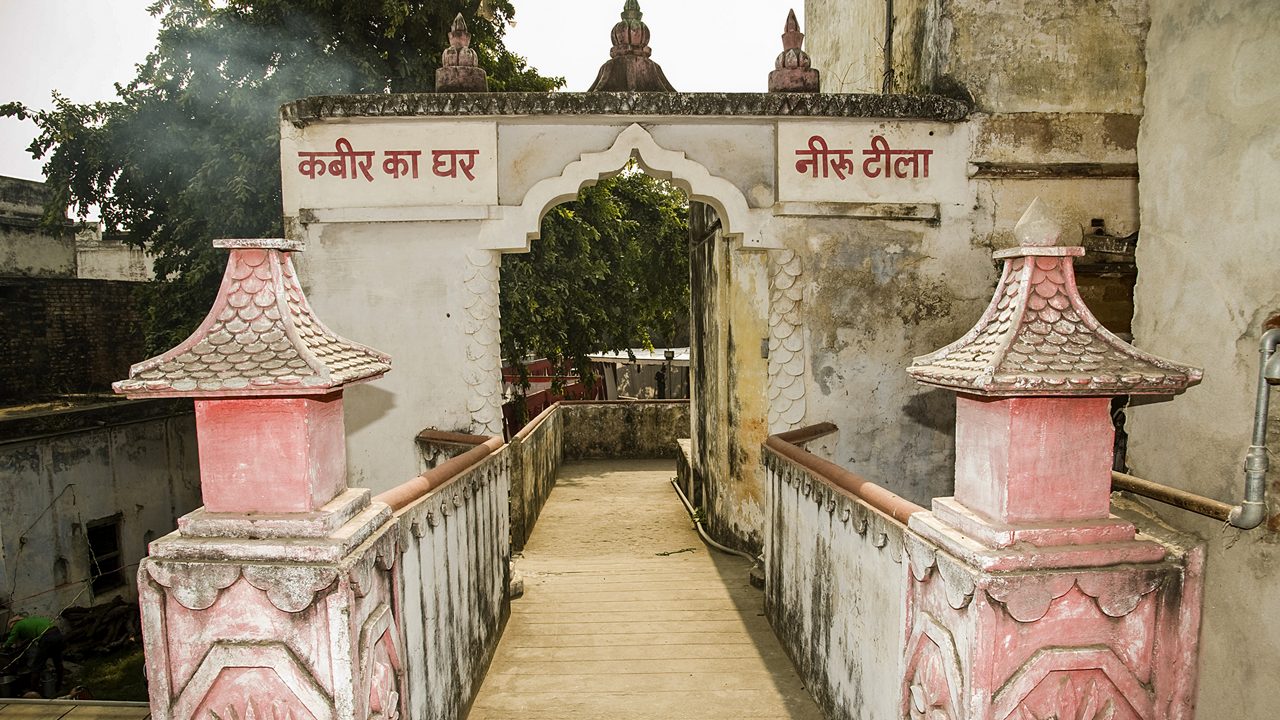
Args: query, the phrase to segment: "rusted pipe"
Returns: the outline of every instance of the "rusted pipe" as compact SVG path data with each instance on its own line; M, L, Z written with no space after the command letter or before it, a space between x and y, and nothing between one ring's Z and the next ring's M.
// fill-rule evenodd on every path
M1228 521L1233 508L1226 503L1123 473L1112 471L1112 489L1128 492L1185 510L1224 522Z
M377 495L375 499L389 505L393 511L399 511L456 477L461 475L505 445L501 437L494 436L488 438L468 451L452 458L414 478L396 487Z
M800 465L821 478L863 500L876 509L892 517L905 525L912 514L924 511L924 508L831 462L818 457L775 435L766 439L764 446Z
M420 432L417 437L420 440L432 442L475 446L483 443L488 440L490 436L440 431L432 429L428 429Z
M834 433L838 431L838 427L834 423L824 422L780 433L773 436L783 441L793 445L799 446Z
M658 404L690 404L690 399L648 399L644 400L638 399L632 400L564 400L558 401L558 404L567 405L601 405L605 406L616 405L635 405Z

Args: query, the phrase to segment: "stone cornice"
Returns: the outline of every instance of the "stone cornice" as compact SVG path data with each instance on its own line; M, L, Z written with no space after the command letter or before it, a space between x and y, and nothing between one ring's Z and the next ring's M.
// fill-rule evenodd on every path
M933 95L835 94L816 93L671 93L641 92L545 93L522 92L514 93L437 93L313 96L282 105L281 117L299 128L315 121L346 118L443 116L448 117L473 117L558 115L563 116L630 116L866 118L907 119L958 122L966 119L971 109L959 100Z

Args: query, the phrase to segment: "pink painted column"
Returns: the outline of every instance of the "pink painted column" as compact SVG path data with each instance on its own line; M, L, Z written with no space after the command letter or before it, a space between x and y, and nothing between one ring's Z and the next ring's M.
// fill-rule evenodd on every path
M393 573L397 557L395 523L388 506L372 500L368 490L347 488L342 398L345 386L378 378L391 368L388 356L338 337L316 318L301 290L289 255L300 248L287 240L224 240L214 245L231 250L227 268L212 310L192 336L173 349L132 367L129 378L115 384L115 390L131 397L194 397L204 506L180 519L178 531L153 542L137 574L152 714L157 720L284 718L295 720L391 719L400 716L401 654Z
M1111 512L1110 486L1114 433L1109 411L1111 396L1174 394L1199 381L1201 372L1141 352L1107 332L1086 308L1075 286L1073 262L1085 249L1059 246L1060 239L1079 240L1079 227L1070 232L1037 198L1014 230L1020 246L995 253L1006 262L992 302L974 329L951 345L915 360L907 371L920 382L957 391L955 496L935 499L931 511L911 516L906 544L910 569L902 699L904 717L933 720L1111 720L1192 718L1204 550L1172 531L1146 535Z

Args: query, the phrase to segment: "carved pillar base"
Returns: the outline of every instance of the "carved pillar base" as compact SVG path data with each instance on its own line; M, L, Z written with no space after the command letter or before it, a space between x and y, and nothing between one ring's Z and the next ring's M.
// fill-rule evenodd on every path
M1166 534L1158 538L1134 532L1134 524L1116 517L1085 524L1051 523L1023 526L996 526L949 499L938 499L933 512L912 516L906 549L910 564L907 622L907 644L902 692L903 717L924 720L1073 720L1188 719L1193 717L1195 668L1201 604L1203 549L1188 538Z
M350 490L340 495L316 513L246 515L198 510L180 520L180 530L154 542L139 570L139 589L152 716L158 720L246 720L250 718L289 718L293 720L364 720L400 718L401 650L392 572L397 558L395 522L387 505L370 501L369 490Z

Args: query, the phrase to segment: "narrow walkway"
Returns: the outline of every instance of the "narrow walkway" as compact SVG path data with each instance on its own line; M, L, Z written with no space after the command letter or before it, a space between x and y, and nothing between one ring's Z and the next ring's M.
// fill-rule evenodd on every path
M521 559L514 566L524 576L525 596L512 602L512 615L468 720L602 720L755 718L821 720L822 715L804 688L762 613L762 593L749 585L747 560L710 552L700 540L669 482L675 471L671 461L609 461L565 465Z

